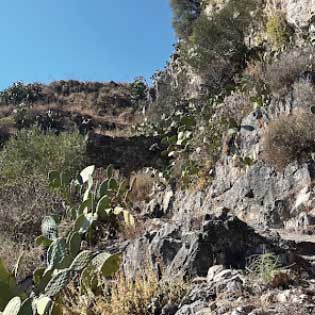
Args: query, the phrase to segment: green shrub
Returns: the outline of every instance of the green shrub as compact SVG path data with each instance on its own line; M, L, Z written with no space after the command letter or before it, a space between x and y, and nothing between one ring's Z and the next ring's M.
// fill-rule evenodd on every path
M15 138L12 137L5 145L3 149L0 153L0 171L1 185L18 182L23 178L27 178L36 175L41 175L46 177L50 170L66 170L73 173L81 169L84 161L85 147L85 139L77 133L63 133L58 136L53 133L42 134L38 129L34 128L31 130L21 130Z
M62 208L61 197L56 193L52 192L49 187L47 177L48 171L55 169L57 170L66 169L73 173L73 174L80 170L84 162L85 146L84 139L78 134L62 134L57 136L52 133L44 134L40 133L36 128L29 131L23 130L19 132L16 138L12 137L7 141L0 153L0 233L5 235L14 242L23 243L27 246L32 245L34 235L40 232L41 219L43 215L54 213Z
M29 94L28 87L29 86L27 86L21 82L15 82L9 87L0 93L0 103L4 104L8 104L11 103L15 105L17 105L26 100Z
M148 88L144 80L138 79L137 78L134 82L130 83L129 87L132 99L134 102L145 99L147 94L147 90Z
M278 13L269 17L268 18L266 26L266 31L268 39L270 40L274 47L275 48L277 49L285 45L288 41L292 32L285 19L282 14Z
M219 11L210 17L202 15L194 22L192 32L186 44L186 60L205 80L210 87L218 90L225 84L229 82L242 65L244 61L246 50L244 40L249 27L255 20L260 19L257 10L260 6L261 0L231 0Z
M193 22L197 19L200 14L201 6L201 0L170 0L170 4L172 8L173 12L173 25L177 34L179 38L186 38L192 33Z
M267 284L271 283L277 275L281 273L282 269L280 268L279 259L275 254L271 253L265 253L258 256L254 257L253 261L251 262L247 268L248 271L250 276L256 280L262 283Z

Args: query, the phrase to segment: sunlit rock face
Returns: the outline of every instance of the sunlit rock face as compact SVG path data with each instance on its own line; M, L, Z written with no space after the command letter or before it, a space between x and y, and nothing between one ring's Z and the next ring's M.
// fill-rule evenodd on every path
M299 28L306 28L309 26L310 20L314 14L315 10L315 0L287 0L285 1L283 0L283 8L285 9L288 23L289 23Z

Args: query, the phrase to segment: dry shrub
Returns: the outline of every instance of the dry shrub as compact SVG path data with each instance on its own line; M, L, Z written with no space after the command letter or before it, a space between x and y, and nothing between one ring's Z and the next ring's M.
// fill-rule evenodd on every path
M232 121L238 126L240 126L242 121L253 109L252 103L250 101L248 95L247 97L244 93L238 92L233 93L224 99L224 103L221 109L219 110L224 117L226 117L227 120Z
M264 65L262 61L257 61L253 60L249 62L248 62L245 70L244 71L244 75L252 79L253 81L258 82L263 81L264 77Z
M0 126L0 149L4 144L5 142L9 140L10 136L10 134L9 127L1 125Z
M16 184L0 188L0 234L4 235L8 238L17 243L25 243L29 245L33 244L34 238L36 236L40 233L40 227L43 216L54 213L58 210L61 210L61 198L56 194L51 192L49 188L45 177L38 176L30 178L22 179Z
M178 304L186 292L188 287L184 281L180 279L172 280L164 278L160 279L155 271L148 265L136 275L134 279L127 278L125 274L121 272L112 283L111 288L104 288L103 295L92 298L88 298L80 295L79 290L73 286L67 290L64 300L62 304L64 308L64 314L71 315L79 315L83 314L96 315L146 315L155 314L155 310L152 307L152 303L155 298L158 301L156 305L161 308L168 303Z
M128 112L124 112L122 113L117 117L119 118L117 118L120 123L125 125L129 125L133 123L134 115L132 113Z
M135 203L143 201L147 202L150 201L150 195L152 192L153 187L156 180L155 176L153 174L145 173L144 171L140 171L131 176L131 181L133 181L132 189L130 195L131 200Z
M290 163L296 160L300 161L305 158L309 158L310 154L315 151L315 116L304 113L304 114L288 116L283 116L276 120L271 122L264 137L264 156L265 160L270 162L277 166L281 170Z
M273 93L281 95L284 95L296 80L303 74L308 71L312 71L315 66L315 62L313 54L311 50L291 50L282 54L279 59L275 61L271 64L267 66L266 71L266 81L270 88Z
M32 275L33 271L37 268L42 264L41 260L42 250L38 248L35 248L26 244L15 242L1 233L0 236L1 247L0 248L0 256L4 261L9 270L13 270L16 264L19 257L21 256L22 258L19 268L18 276L17 280L20 281L31 275Z
M296 82L293 86L293 95L295 103L298 105L298 109L301 111L308 112L310 111L310 107L315 105L315 90L314 86L311 82L304 80L302 81Z

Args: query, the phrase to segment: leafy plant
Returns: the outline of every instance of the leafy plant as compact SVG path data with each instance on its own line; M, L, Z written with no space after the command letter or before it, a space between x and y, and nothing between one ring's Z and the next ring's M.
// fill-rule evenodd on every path
M4 314L19 314L24 315L24 303L31 303L34 310L39 314L47 314L58 307L58 298L61 292L68 284L70 280L79 277L82 294L92 294L99 288L99 277L110 277L119 269L121 258L119 254L111 254L105 251L82 250L81 244L83 240L88 240L94 231L95 224L99 221L109 220L113 217L122 217L127 225L134 225L134 218L128 211L121 207L116 206L118 201L127 198L128 191L123 182L118 183L113 176L113 169L110 165L106 171L107 179L100 183L93 181L94 166L89 166L83 170L75 181L70 179L65 173L54 171L49 173L50 186L61 191L67 201L71 202L71 184L78 186L82 202L76 207L69 207L67 214L73 221L72 228L64 238L59 232L60 216L45 216L42 222L42 235L36 238L35 243L47 250L46 257L46 267L36 269L33 276L36 296L33 300L26 300L22 303L17 294L17 287L14 278L7 270L0 259L0 306L4 310ZM34 314L28 308L29 314ZM20 296L25 298L25 294Z
M193 26L193 22L197 19L201 12L201 0L171 0L170 3L173 10L173 25L178 36L181 38L185 39L191 34Z
M282 269L280 268L279 259L277 256L272 253L262 253L264 254L254 257L254 258L247 268L249 274L259 281L260 281L265 284L267 284L271 283L276 275L280 273Z
M292 32L292 31L289 27L285 19L281 13L276 13L275 15L269 16L267 22L266 27L266 31L268 39L270 40L276 50L280 48L287 43Z
M11 137L0 153L0 177L3 183L7 185L14 183L22 177L28 178L35 174L46 176L50 169L54 169L59 171L66 170L73 176L81 168L84 161L85 149L86 144L84 138L77 133L63 133L58 136L49 132L45 134L36 128L29 130L23 130L18 133L16 137Z
M134 102L136 102L140 100L144 100L146 97L148 88L144 80L137 79L129 85L129 87L133 103Z
M241 68L244 63L245 57L247 50L244 40L250 25L254 25L254 20L260 20L259 8L262 2L259 0L232 0L225 3L220 10L213 12L210 17L206 14L202 14L194 21L191 33L183 47L184 60L202 77L204 82L210 91L219 92L223 87L232 82L233 76Z

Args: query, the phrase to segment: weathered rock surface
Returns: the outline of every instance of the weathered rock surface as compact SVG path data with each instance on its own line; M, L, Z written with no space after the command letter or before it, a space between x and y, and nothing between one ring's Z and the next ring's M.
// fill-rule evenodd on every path
M182 275L190 278L197 277L206 277L210 266L217 264L222 265L226 267L245 268L247 258L253 255L261 254L266 250L276 252L280 255L284 254L283 250L275 245L273 241L258 234L245 223L241 221L236 217L223 212L220 216L214 216L210 215L206 216L201 229L191 230L185 230L184 226L180 226L176 224L165 223L159 230L148 231L146 234L131 242L125 253L124 263L124 267L128 274L132 275L137 270L147 261L155 263L161 263L167 267L167 272L171 277ZM290 259L285 255L281 259L286 260Z
M107 136L92 133L90 136L87 148L87 153L91 162L99 167L103 167L107 165L112 164L115 168L120 170L124 174L128 175L130 172L139 170L145 167L161 168L165 162L161 157L162 145L159 137L147 137L143 136L125 137L116 137L114 138Z
M296 27L301 28L305 28L309 25L310 21L311 18L314 13L315 1L313 0L288 0L286 1L282 1L287 14L287 21Z

